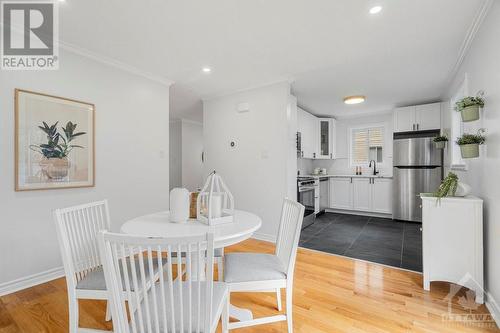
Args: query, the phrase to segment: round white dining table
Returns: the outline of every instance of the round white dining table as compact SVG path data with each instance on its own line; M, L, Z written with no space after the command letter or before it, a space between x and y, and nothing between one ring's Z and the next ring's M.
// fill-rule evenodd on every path
M170 214L168 211L155 213L138 217L128 221L123 224L120 231L125 234L152 237L178 237L198 235L202 235L208 233L214 233L214 248L222 248L239 243L251 237L253 233L261 227L262 221L257 215L249 212L238 210L234 210L234 222L213 226L209 226L196 220L189 220L184 223L178 223L170 222L169 218ZM230 316L241 321L251 320L253 317L251 310L243 309L230 305Z

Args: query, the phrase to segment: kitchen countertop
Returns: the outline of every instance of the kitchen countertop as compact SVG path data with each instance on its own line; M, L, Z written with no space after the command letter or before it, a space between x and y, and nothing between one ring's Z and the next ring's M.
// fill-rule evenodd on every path
M392 179L393 177L394 176L388 175L373 175L369 174L357 175L341 174L337 174L317 175L309 174L307 175L299 175L302 177L324 178L336 177L343 178L381 178Z

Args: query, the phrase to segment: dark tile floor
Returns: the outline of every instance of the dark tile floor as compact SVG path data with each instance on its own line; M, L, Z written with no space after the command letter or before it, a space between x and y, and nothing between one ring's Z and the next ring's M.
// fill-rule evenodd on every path
M326 213L317 217L316 222L302 231L299 246L307 248L388 265L420 272L422 271L422 241L420 228L422 224L396 221L390 219L331 213Z

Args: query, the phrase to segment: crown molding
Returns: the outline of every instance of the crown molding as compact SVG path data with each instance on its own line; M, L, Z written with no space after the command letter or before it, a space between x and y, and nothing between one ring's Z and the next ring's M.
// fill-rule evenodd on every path
M495 0L484 0L481 6L478 10L471 24L468 29L459 51L458 57L454 66L448 78L447 82L447 86L453 81L457 74L465 58L469 51L473 41L483 22Z
M66 42L59 41L59 47L67 51L81 56L87 58L132 74L137 75L168 87L175 82L162 76L159 76L139 69L135 67L111 58L92 52L88 50Z
M198 121L190 119L179 117L181 118L177 118L171 119L169 121L170 124L181 123L191 124L196 125L203 126L203 122Z
M180 118L180 121L183 123L195 125L203 126L203 122L198 121L190 119L184 118Z

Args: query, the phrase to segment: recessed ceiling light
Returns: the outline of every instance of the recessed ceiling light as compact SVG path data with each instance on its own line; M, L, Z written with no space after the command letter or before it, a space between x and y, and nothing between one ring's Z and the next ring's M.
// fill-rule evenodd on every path
M205 73L210 73L211 72L211 68L207 67L204 67L203 69L202 67L202 71Z
M344 98L344 103L347 104L351 105L352 104L356 104L363 103L365 100L365 96L359 95L355 95L357 96L348 96Z
M369 10L370 15L371 14L376 14L380 12L381 12L382 8L381 6L375 6L373 7Z

